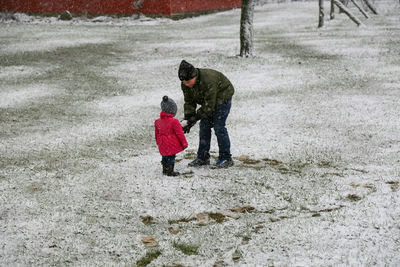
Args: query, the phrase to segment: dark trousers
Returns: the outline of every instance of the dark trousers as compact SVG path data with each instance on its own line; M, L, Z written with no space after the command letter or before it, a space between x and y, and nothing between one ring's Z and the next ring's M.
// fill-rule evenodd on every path
M226 121L230 111L232 103L232 98L222 104L218 105L212 114L212 118L204 118L200 120L199 146L197 154L197 157L204 160L209 160L210 156L209 152L211 143L211 128L214 128L215 135L216 135L219 148L219 159L231 159L230 146L230 141L227 129L226 128Z
M162 156L162 162L167 163L171 165L173 165L175 163L175 159L176 155L170 155L168 156Z

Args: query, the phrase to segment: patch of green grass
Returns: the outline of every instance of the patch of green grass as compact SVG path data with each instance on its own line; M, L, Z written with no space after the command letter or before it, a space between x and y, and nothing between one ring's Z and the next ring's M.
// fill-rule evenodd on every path
M256 186L260 186L264 187L265 185L265 183L264 182L260 182L254 181L254 185Z
M243 160L243 163L248 164L252 164L250 165L254 164L257 164L261 162L261 160L252 159L248 158L247 158Z
M208 216L212 219L216 221L217 223L221 223L225 221L226 217L226 216L221 213L209 213Z
M348 199L352 201L357 201L361 200L361 197L355 194L350 194L347 196L347 200Z
M243 256L241 252L239 250L235 250L235 251L232 255L232 260L235 262L239 261Z
M271 222L277 222L281 220L282 219L271 217L269 218Z
M247 205L245 205L245 206L237 208L233 208L229 210L233 212L245 213L249 213L256 212L256 209L254 207Z
M294 169L290 167L288 167L282 166L276 169L282 174L296 174L301 173L301 171L297 169Z
M282 164L282 162L274 159L264 158L262 159L260 159L266 162L267 164L275 166L276 165Z
M186 159L191 159L189 160L195 159L197 155L196 154L195 152L188 152L184 154L183 158Z
M43 191L43 189L40 185L36 184L33 184L31 185L26 188L28 192L32 193L39 192Z
M142 266L146 266L152 262L154 260L159 257L162 253L160 250L156 250L152 251L147 251L145 256L140 259L136 262L136 265L140 267Z
M255 181L254 184L255 186L259 186L263 187L268 190L272 190L273 189L270 185L266 184L263 182L259 182Z
M251 240L251 234L249 233L238 233L236 234L235 235L235 236L242 239L242 242L247 242Z
M185 172L181 173L182 176L186 178L190 178L193 177L194 173L193 171L187 171L189 172Z
M318 163L318 165L317 163L318 167L325 168L330 168L335 166L331 163L333 162L326 161L322 161Z
M210 159L212 159L216 161L220 158L216 155L210 155Z
M141 217L142 222L147 225L155 224L154 219L153 217L148 215L149 216L145 216Z
M173 245L173 247L179 250L186 255L198 255L198 250L199 246L192 245L180 243L174 242Z
M246 235L244 236L243 237L243 241L250 241L251 240L251 236L250 235Z
M392 190L393 191L394 191L398 190L399 186L399 182L397 181L390 181L386 183L389 184Z
M180 218L182 219L172 220L168 220L169 225L170 224L181 223L187 223L193 221L197 220L195 219L197 218Z

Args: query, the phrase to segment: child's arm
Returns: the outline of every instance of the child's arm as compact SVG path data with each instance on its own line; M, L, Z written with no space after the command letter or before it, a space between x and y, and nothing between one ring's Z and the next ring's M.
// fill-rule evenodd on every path
M154 125L155 133L155 137L157 145L158 145L158 139L159 133L157 125L157 122L155 122Z
M181 144L184 149L188 147L188 144L180 123L179 120L175 119L173 125L173 129Z

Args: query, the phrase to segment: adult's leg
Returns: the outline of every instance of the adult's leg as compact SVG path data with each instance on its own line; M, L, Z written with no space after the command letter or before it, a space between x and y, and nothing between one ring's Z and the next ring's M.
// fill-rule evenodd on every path
M230 145L230 140L228 132L226 128L226 121L228 116L230 112L232 102L231 98L224 103L217 106L213 114L214 124L214 130L217 138L219 149L219 159L231 160Z
M210 152L211 134L211 126L212 126L208 118L204 118L200 120L199 145L197 154L197 158L198 158L205 161L209 159L210 157L209 150Z

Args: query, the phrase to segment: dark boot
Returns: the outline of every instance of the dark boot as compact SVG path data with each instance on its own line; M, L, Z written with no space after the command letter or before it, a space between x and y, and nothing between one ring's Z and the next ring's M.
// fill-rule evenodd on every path
M162 167L162 174L165 175L167 174L167 166L166 168L167 163L163 161L161 161Z
M178 172L174 172L174 164L171 164L165 163L166 173L164 173L168 176L177 176L181 174Z

